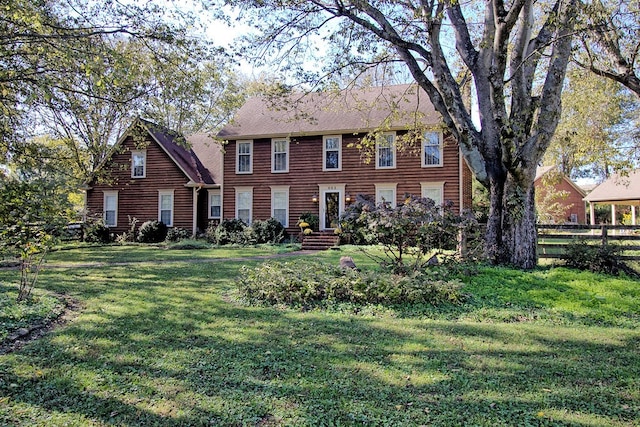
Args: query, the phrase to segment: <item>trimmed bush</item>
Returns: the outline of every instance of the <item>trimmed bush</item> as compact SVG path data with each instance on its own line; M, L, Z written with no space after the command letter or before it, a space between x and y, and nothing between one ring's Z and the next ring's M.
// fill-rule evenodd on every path
M280 243L285 237L285 230L281 223L274 218L270 218L264 221L257 220L250 226L254 239L256 243L269 243L273 244Z
M208 241L217 245L234 244L244 245L252 243L251 232L247 230L247 226L241 219L223 219L218 225L210 224L205 233L205 235Z
M84 225L83 230L83 240L87 242L94 243L109 243L111 239L110 236L110 232L109 228L105 225L104 220L100 219L87 219Z
M166 240L169 242L178 242L178 241L190 239L192 236L192 232L186 229L177 227L174 227L167 230Z
M167 235L167 226L163 223L156 220L144 222L140 227L138 231L138 241L142 243L158 243L164 241Z
M599 273L618 275L620 271L626 267L620 258L621 248L617 245L613 244L603 245L592 245L584 240L578 240L568 244L565 250L563 257L568 267Z
M463 285L460 281L434 280L419 271L411 276L401 276L376 272L361 272L354 270L343 270L337 267L315 262L266 262L255 268L242 267L238 285L241 297L251 303L276 305L303 306L316 305L326 302L331 303L380 304L388 305L415 304L442 305L446 303L457 304L462 303L466 297L461 290Z

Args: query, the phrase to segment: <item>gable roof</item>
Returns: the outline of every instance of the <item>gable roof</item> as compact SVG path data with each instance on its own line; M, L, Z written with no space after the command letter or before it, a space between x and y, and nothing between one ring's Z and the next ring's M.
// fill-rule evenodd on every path
M110 153L96 170L101 169L108 162L115 151L136 128L140 127L149 134L184 174L189 181L186 185L193 186L214 186L221 183L221 165L222 151L220 145L215 143L213 139L203 135L196 135L186 138L181 134L147 120L137 118L121 136L112 148ZM196 154L196 149L204 154L202 159ZM204 156L205 151L204 147L207 147L207 155ZM87 182L93 181L91 176Z
M537 181L553 170L557 170L557 165L550 166L539 166L536 171L536 175L533 182ZM580 187L575 183L567 176L563 173L559 171L556 171L561 175L562 179L568 183L571 187L575 189L577 193L584 197L586 194L585 190Z
M368 132L383 125L390 130L404 129L414 126L417 121L426 126L433 126L442 124L441 117L435 110L426 93L416 85L395 85L389 86L329 92L302 94L293 94L283 98L268 99L264 97L250 98L235 115L234 119L217 134L218 138L227 140L309 135L357 133Z
M609 203L614 202L640 202L640 170L630 171L627 177L620 174L615 174L593 189L583 200L590 202L605 202Z

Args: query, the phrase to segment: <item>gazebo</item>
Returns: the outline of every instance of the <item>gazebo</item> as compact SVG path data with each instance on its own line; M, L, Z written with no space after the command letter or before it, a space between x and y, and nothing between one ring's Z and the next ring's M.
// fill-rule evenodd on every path
M615 174L592 190L583 200L589 203L590 211L591 225L595 225L595 204L606 204L611 205L612 224L616 225L616 205L622 205L631 206L632 225L637 225L636 206L640 206L640 170L634 170L627 175L619 174Z

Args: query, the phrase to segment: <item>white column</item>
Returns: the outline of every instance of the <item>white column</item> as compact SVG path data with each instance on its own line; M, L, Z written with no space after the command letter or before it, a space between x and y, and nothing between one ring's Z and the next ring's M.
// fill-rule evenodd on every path
M636 207L637 206L633 205L631 207L631 221L633 226L637 225L636 218Z
M613 204L611 206L611 215L612 225L616 225L616 206L617 205Z
M590 216L590 223L591 225L595 225L596 224L595 219L595 204L591 202L589 202Z
M196 234L197 228L198 206L198 188L194 186L193 189L193 194L192 215L192 235L195 236Z

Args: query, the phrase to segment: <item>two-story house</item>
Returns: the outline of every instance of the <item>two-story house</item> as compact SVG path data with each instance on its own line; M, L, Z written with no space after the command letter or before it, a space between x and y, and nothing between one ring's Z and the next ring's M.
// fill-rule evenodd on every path
M197 134L185 139L182 135L145 120L137 119L118 140L103 163L96 168L96 172L89 178L84 187L86 194L85 202L87 215L101 217L115 235L129 230L129 219L136 218L140 223L150 220L158 220L170 227L181 227L194 233L204 230L210 221L221 219L222 152L219 144L204 134Z
M218 133L218 138L225 141L222 210L224 218L240 218L248 224L257 219L277 218L291 233L297 231L297 219L305 212L319 215L319 230L332 230L338 226L338 218L357 195L369 195L380 201L398 204L409 194L427 196L440 204L451 200L455 211L471 207L471 173L461 155L456 141L444 129L441 118L424 92L412 84L343 91L339 93L312 93L299 98L294 95L282 100L272 100L258 97L249 99L232 121ZM368 137L373 141L368 152L361 147ZM418 138L411 138L413 145L406 146L412 131L420 133Z

